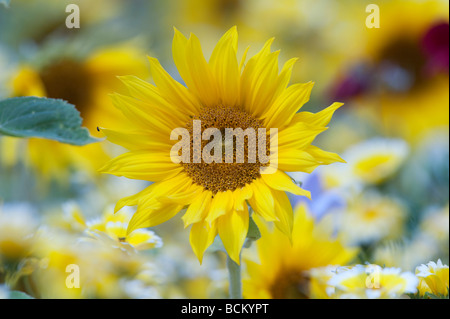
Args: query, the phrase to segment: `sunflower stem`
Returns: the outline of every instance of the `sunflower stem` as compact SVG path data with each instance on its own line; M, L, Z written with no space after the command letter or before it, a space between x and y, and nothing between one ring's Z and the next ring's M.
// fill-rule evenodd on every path
M227 253L227 266L229 274L229 291L230 299L242 299L242 291L241 270L241 266L239 265L230 258Z

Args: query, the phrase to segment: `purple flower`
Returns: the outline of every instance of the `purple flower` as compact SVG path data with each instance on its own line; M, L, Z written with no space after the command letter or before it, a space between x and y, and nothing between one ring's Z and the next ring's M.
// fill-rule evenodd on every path
M302 203L306 204L313 217L318 221L324 216L335 209L341 208L345 206L346 202L337 189L325 190L323 186L320 174L316 171L311 174L305 175L305 180L303 181L302 188L311 192L311 196L312 200L307 199L306 197L289 194L291 205L294 207Z

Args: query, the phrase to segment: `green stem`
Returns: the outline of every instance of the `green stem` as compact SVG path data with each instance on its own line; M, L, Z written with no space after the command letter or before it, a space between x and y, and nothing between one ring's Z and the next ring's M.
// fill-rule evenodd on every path
M242 299L242 290L241 271L241 267L235 262L227 255L227 266L229 274L229 291L230 299Z

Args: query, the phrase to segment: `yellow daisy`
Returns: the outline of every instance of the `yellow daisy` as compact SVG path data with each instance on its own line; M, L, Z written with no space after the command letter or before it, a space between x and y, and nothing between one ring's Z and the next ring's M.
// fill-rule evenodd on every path
M336 274L337 270L341 268L341 267L333 265L328 266L315 268L311 269L308 273L310 277L310 298L315 299L330 299L330 297L334 292L334 288L328 284L329 280Z
M428 293L438 296L446 296L448 299L449 293L449 269L448 265L444 265L440 259L436 263L432 261L425 265L423 264L416 268L416 275L419 279L419 283L418 288L420 296L424 296L427 292Z
M120 77L130 91L131 96L116 94L112 95L114 105L134 124L134 130L101 129L109 140L131 150L109 162L99 170L104 173L155 182L140 193L120 200L116 206L116 212L125 206L138 205L137 210L129 224L128 233L138 228L155 226L168 220L186 206L183 218L185 227L191 226L190 239L191 245L200 262L204 252L218 233L231 259L239 263L240 252L247 234L249 222L248 202L256 214L261 216L267 221L273 221L281 231L291 238L293 223L293 214L286 192L309 197L309 193L298 186L283 171L297 171L310 172L318 166L342 160L336 154L324 151L310 144L325 129L334 111L343 104L337 102L319 113L297 112L309 98L313 83L301 83L288 86L291 72L295 59L288 60L279 73L278 66L279 51L271 52L272 39L266 42L262 50L245 63L245 55L239 63L236 56L238 37L237 30L234 26L219 40L208 61L204 58L199 39L192 33L189 40L176 30L173 41L173 55L175 64L187 87L174 80L162 67L156 58L149 58L154 85L133 76ZM277 128L278 133L266 139L266 145L277 141L278 148L269 149L262 157L269 156L269 162L260 161L252 162L248 156L241 162L236 161L240 155L249 154L249 142L245 140L243 151L239 153L235 142L223 146L233 152L231 159L224 156L208 164L204 159L206 140L195 142L195 134L201 132L200 128L204 130L216 128L220 133L227 129L252 129L256 130ZM180 141L170 139L176 130L185 134L191 145L200 142L203 150L203 156L191 154L180 162L174 163L173 158L181 154L172 150ZM260 174L265 168L273 174ZM200 122L201 127L195 127L195 121Z
M418 280L414 274L410 272L402 272L400 268L383 268L377 265L357 265L353 267L342 267L336 270L336 274L327 282L330 286L334 287L334 291L331 295L332 298L343 299L373 299L400 298L404 296L408 293L415 293L417 289Z
M324 296L325 288L319 281L310 279L317 278L316 268L337 265L343 265L351 261L357 255L357 250L345 247L340 240L332 237L330 233L321 223L315 224L313 219L307 211L305 206L301 205L296 209L295 213L292 237L292 243L278 230L271 231L259 223L262 237L256 244L260 262L246 261L249 278L244 281L243 293L246 298L294 299L301 298L320 298Z
M98 240L86 240L52 228L42 228L37 234L33 256L39 259L40 266L36 268L29 278L30 284L34 288L33 292L37 297L45 299L54 298L111 298L115 299L126 298L139 298L143 296L135 296L135 289L130 289L136 285L149 288L154 288L157 278L157 269L144 255L132 253L121 249L112 249ZM79 283L74 286L69 285L75 282Z
M403 232L404 228L404 223L407 216L407 210L404 204L397 199L379 195L378 193L368 192L357 197L349 203L348 207L344 211L340 223L341 230L345 241L352 244L367 244L388 238L392 239L399 238Z
M426 211L420 224L420 228L424 233L428 235L436 241L438 245L444 248L444 250L446 246L448 252L449 238L449 234L450 230L449 223L450 218L449 213L449 203L443 208L438 208Z
M400 139L373 138L352 146L343 155L344 159L348 162L348 168L353 175L362 182L366 184L377 184L381 183L396 173L401 167L409 153L409 148L407 143Z
M3 211L2 207L0 207L0 263L14 262L17 263L28 256L32 249L34 238L34 233L38 225L36 217L26 209L16 209L9 211Z
M126 47L112 47L92 52L90 56L83 59L67 56L51 59L39 66L28 64L20 66L12 79L12 96L36 96L62 99L67 101L75 106L83 119L83 126L87 127L92 135L99 136L96 127L100 125L121 126L120 113L112 107L107 95L111 90L118 89L120 82L115 78L119 74L126 74L133 72L145 77L144 64L137 59L137 49ZM32 138L28 140L27 148L30 165L38 170L43 176L60 178L67 173L67 167L76 166L92 171L101 166L109 157L101 144L97 143L79 147L71 146L48 140ZM11 149L14 145L8 145ZM8 162L14 162L10 158Z
M65 218L66 225L71 229L77 231L85 231L94 237L99 239L113 247L119 247L127 249L131 247L137 250L145 250L155 248L160 248L162 245L162 239L152 231L145 229L137 229L127 235L128 224L134 213L130 210L123 210L113 215L113 209L105 209L101 217L94 218L89 220L85 219L78 206L68 202L64 207Z
M372 260L377 264L383 265L387 267L399 267L405 270L412 270L424 260L430 260L441 254L439 247L431 237L421 232L417 232L412 238L407 240L385 241L380 245L376 245L372 255Z

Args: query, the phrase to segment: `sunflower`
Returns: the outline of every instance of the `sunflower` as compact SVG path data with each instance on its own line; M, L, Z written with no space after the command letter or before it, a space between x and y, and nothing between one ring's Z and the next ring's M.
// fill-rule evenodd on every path
M361 51L361 57L353 59L355 63L344 72L332 90L334 97L344 101L355 101L356 112L365 112L361 115L374 119L381 130L392 136L402 136L412 143L420 139L426 132L437 127L448 127L449 109L448 87L449 83L449 63L448 57L449 47L448 36L449 30L448 1L434 0L419 1L401 0L380 2L380 28L365 29L364 35L366 40Z
M111 106L107 95L110 90L118 88L116 74L126 74L130 72L138 72L142 77L146 74L142 72L143 64L137 58L137 49L126 47L110 47L92 52L87 58L76 58L68 55L50 59L40 65L30 63L21 65L13 76L12 83L13 96L35 96L62 99L67 101L75 106L83 119L83 126L87 127L92 135L99 136L96 126L101 125L121 126L120 113ZM87 170L94 171L110 158L102 145L97 143L81 147L71 146L48 140L32 138L27 141L27 149L31 166L37 169L43 176L54 177L60 177L67 173L67 167L74 166L80 166ZM8 162L16 162L9 157ZM11 148L15 145L7 145Z
M259 222L262 237L256 244L259 258L258 262L247 260L246 264L249 277L244 282L243 294L247 298L293 299L314 298L322 298L326 293L319 293L321 285L314 279L316 269L329 266L334 269L351 261L356 255L357 249L345 247L340 240L332 237L326 227L321 224L315 224L314 220L304 205L296 207L291 245L286 237L277 229L272 231Z
M119 176L155 182L139 193L122 199L116 204L116 212L125 206L137 205L137 211L129 222L128 233L138 228L155 226L168 220L187 207L182 219L186 228L191 226L190 242L194 252L201 263L204 252L218 233L230 258L238 263L241 249L245 240L249 225L249 204L255 213L272 222L286 235L291 238L293 223L293 214L286 192L309 197L309 193L294 183L283 171L298 171L311 172L318 166L343 160L337 155L320 149L310 144L318 134L324 131L334 111L343 104L336 103L318 113L296 112L308 101L313 82L288 85L292 68L296 59L290 59L278 73L278 59L279 51L271 52L272 39L268 40L260 51L245 63L246 52L239 63L236 56L238 36L235 26L222 36L212 53L208 63L204 58L199 40L193 33L188 40L176 28L173 43L173 57L180 74L187 86L183 86L169 75L155 58L149 58L154 85L133 76L120 77L129 89L131 96L112 94L113 103L136 128L129 130L101 129L109 140L130 150L105 164L99 171ZM194 144L196 119L202 126L196 129L216 128L220 132L227 129L264 129L276 128L278 133L266 139L266 145L277 139L278 148L269 148L265 154L270 161L250 161L249 152L250 139L246 139L242 150L247 156L243 162L233 161L228 163L225 155L216 161L208 163L193 150L187 160L175 163L172 148L180 141L169 138L177 129L185 132ZM232 147L233 158L239 157L237 143L228 143L225 148ZM207 147L206 141L202 141L203 156ZM265 169L273 174L260 174Z

